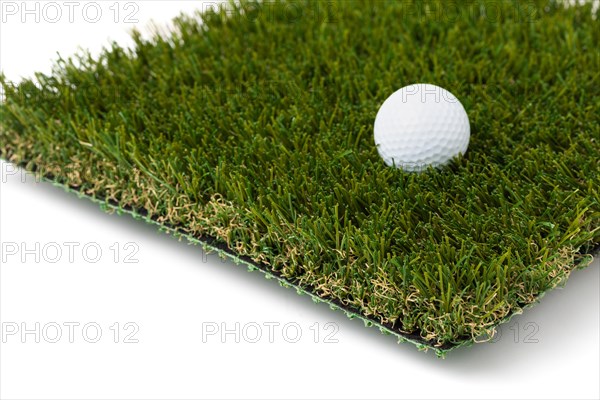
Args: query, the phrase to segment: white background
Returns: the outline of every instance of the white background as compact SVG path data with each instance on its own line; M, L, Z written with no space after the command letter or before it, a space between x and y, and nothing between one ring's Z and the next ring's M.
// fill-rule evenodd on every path
M18 255L5 255L0 270L0 310L3 327L47 328L37 344L35 335L3 335L0 351L0 397L9 398L365 398L600 398L599 380L600 268L597 259L588 269L575 271L564 289L552 291L539 304L502 327L499 340L452 351L444 361L431 353L421 353L409 344L396 344L394 339L345 316L262 277L212 255L206 256L199 247L180 242L131 217L105 214L94 204L46 183L39 183L2 161L0 195L0 242L18 246ZM57 51L68 57L80 46L96 53L111 39L128 46L128 31L135 25L145 31L151 18L163 24L181 11L201 8L200 2L135 1L137 24L123 23L125 1L120 4L119 24L114 22L113 2L97 2L103 14L97 23L86 22L81 13L82 1L71 24L66 13L58 23L45 22L41 7L39 23L34 13L21 22L22 8L14 15L4 15L0 31L0 68L14 82L37 71L49 72ZM239 344L234 334L203 336L209 325L234 329L239 322ZM84 336L82 326L92 323L103 329L97 343L89 343L96 335L92 328ZM39 243L39 263L32 254L22 263L23 247L33 248ZM98 263L92 248L85 260L81 248L87 244L103 251ZM125 263L126 244L137 250L134 263ZM71 263L65 242L79 243ZM55 254L54 242L64 253L57 263L48 262ZM125 335L136 325L135 343L125 343ZM62 336L56 344L49 341L56 335L53 323L62 327ZM259 325L263 335L257 343L250 343ZM66 323L76 323L72 344ZM119 336L115 344L114 323L119 323ZM275 325L270 344L268 324ZM121 249L115 261L114 243ZM302 335L292 344L298 327ZM324 337L337 329L330 341ZM69 10L57 2L65 13ZM34 10L34 2L26 2Z

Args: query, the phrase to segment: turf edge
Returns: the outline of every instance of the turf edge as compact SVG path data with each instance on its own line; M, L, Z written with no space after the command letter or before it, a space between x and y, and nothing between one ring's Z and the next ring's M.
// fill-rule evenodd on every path
M325 303L333 310L342 311L351 320L357 318L364 322L365 327L377 327L383 335L394 335L398 343L410 343L416 346L419 351L433 350L437 357L444 359L450 351L463 347L469 347L477 343L487 342L494 338L497 327L510 321L514 316L522 314L525 310L534 306L551 290L565 285L573 270L584 268L593 262L594 255L600 255L600 244L577 254L588 256L575 259L574 268L569 271L562 280L535 296L532 302L525 304L519 304L520 307L489 328L490 335L483 338L463 337L461 341L451 344L436 346L433 341L426 341L416 334L407 334L388 324L383 324L363 316L358 311L345 306L334 300L320 297L312 292L311 288L301 286L288 280L274 271L270 271L263 265L254 262L249 257L238 255L216 239L209 236L199 239L185 232L181 228L160 222L148 216L146 210L123 207L116 202L104 199L98 196L91 196L81 192L77 188L58 182L51 176L41 176L34 171L29 171L34 174L39 182L49 183L69 193L74 193L80 198L84 198L98 204L103 211L120 215L127 214L136 219L158 227L159 231L172 235L180 240L185 239L191 244L200 245L207 254L217 253L219 257L233 261L237 265L244 265L249 272L260 271L266 279L275 279L283 287L296 289L297 295L308 295L314 303ZM25 169L26 162L22 162L16 165Z

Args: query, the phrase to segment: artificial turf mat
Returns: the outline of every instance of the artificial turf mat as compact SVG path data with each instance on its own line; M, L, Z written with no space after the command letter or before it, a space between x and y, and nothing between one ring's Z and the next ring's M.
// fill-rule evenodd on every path
M113 43L95 58L85 54L57 61L52 73L14 84L2 78L5 99L0 108L0 156L81 195L160 225L163 229L218 250L312 296L397 336L443 355L447 350L486 337L494 327L537 300L544 292L564 282L574 268L587 265L600 242L600 125L600 25L590 6L565 7L556 1L514 2L483 1L443 2L358 0L333 2L293 1L246 2L204 14L177 18L172 32L145 39L134 33L135 48L124 49ZM377 109L394 90L417 81L442 85L458 96L470 116L472 135L468 153L446 168L414 174L384 166L373 143L372 128Z

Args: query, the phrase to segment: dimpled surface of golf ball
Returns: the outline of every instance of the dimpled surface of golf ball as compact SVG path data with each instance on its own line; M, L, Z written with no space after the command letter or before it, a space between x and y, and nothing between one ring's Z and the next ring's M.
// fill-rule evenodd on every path
M466 152L470 138L470 126L468 116L464 108L458 99L445 89L431 84L414 84L403 88L392 94L382 105L376 117L374 127L374 139L379 153L386 165L401 168L406 171L413 172L423 171L430 166L440 167L446 164L456 156Z

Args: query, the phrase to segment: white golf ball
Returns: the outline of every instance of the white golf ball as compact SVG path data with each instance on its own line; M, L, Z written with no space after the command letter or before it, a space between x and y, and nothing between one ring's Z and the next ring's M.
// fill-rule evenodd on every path
M429 166L438 167L443 166L456 156L465 153L468 147L470 136L470 126L468 116L460 101L452 94L443 88L429 84L414 84L403 88L392 94L382 105L376 117L374 127L374 138L379 154L388 166L394 166L410 172L423 171Z

